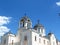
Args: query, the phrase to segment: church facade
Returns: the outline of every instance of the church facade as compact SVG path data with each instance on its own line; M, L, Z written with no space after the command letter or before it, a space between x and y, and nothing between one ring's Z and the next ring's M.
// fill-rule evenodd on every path
M19 28L16 34L17 35L15 35L10 32L7 33L2 36L1 45L60 45L60 41L56 39L55 35L52 33L48 33L48 35L45 34L45 29L43 25L39 23L37 23L34 27L33 29L32 27L32 23L30 19L31 18L26 17L28 16L23 16L25 17L22 17L19 23Z

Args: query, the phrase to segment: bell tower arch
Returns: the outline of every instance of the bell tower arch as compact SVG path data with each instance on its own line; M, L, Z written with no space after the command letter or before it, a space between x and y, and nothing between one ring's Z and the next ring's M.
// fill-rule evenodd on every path
M23 28L23 27L27 29L30 28L32 28L32 23L30 19L30 18L27 17L25 13L25 17L24 15L19 22L19 28Z

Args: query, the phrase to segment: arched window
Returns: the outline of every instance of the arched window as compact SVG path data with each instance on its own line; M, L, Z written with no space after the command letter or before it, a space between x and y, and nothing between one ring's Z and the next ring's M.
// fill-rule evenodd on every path
M12 41L12 45L13 45L13 39Z
M45 45L45 41L44 39L44 43Z
M40 28L38 28L38 32L40 33Z
M23 28L24 26L24 21L23 23Z
M27 45L28 43L27 36L24 36L24 40L23 45Z
M31 24L30 21L27 25L28 28L31 28Z
M27 40L27 36L26 37L25 35L24 40Z
M4 44L6 44L6 38L4 41Z

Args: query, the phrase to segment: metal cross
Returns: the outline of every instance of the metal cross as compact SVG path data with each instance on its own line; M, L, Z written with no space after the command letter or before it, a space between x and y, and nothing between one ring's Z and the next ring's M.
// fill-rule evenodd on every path
M40 21L38 18L38 23L39 25Z

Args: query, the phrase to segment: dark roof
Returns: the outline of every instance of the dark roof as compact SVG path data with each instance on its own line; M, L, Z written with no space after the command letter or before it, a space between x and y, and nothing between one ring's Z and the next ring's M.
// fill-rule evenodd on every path
M41 25L43 24L37 24L33 27L36 28L40 27L40 28L45 26Z
M22 17L21 21L30 21L30 18L26 17L28 16L23 16L25 17Z
M51 33L48 33L48 35L52 35L54 33L49 32Z

